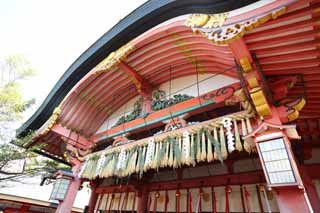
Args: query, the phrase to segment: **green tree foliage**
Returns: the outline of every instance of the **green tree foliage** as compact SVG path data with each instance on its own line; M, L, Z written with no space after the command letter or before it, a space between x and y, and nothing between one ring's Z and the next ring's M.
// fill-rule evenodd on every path
M0 59L0 187L6 181L21 181L24 177L28 177L40 174L46 172L54 172L60 165L53 161L36 155L34 151L42 147L34 147L26 150L26 149L19 148L31 139L34 135L31 131L26 137L18 139L13 138L17 124L20 124L24 112L34 103L34 99L28 100L24 100L21 90L21 83L36 74L28 61L22 55L13 55ZM10 140L14 140L14 145L9 143Z
M35 74L35 70L31 68L30 64L23 56L19 55L12 55L0 60L0 141L5 142L11 138L8 138L12 135L14 124L20 121L24 112L34 103L34 99L28 100L24 100L21 93L21 82L27 79Z

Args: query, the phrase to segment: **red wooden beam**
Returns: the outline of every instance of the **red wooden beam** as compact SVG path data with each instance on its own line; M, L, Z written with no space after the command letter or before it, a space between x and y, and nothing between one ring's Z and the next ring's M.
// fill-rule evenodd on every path
M286 75L290 74L292 75L297 74L312 75L319 74L320 72L320 68L319 66L317 67L310 67L301 69L301 68L283 69L278 69L265 71L263 72L267 75Z
M147 94L151 92L152 88L147 81L146 81L131 67L127 64L123 62L120 62L118 66L124 73L126 73L129 78L135 85L138 91L143 94Z
M258 58L273 56L283 55L288 54L293 54L293 58L295 53L304 52L302 51L316 50L318 46L318 41L308 41L310 42L306 42L299 44L289 45L267 49L257 50L254 52L257 54Z
M294 68L295 69L300 68L319 67L320 65L320 60L318 59L310 59L308 60L300 61L296 61L280 63L268 64L262 65L263 70L266 72L270 70L277 70L286 69L290 69ZM302 69L301 71L303 72Z
M258 40L257 37L260 40L262 40L266 38L272 38L270 37L276 38L284 36L282 35L287 35L296 34L297 32L301 32L302 30L305 32L312 30L313 30L313 28L318 26L318 25L317 21L312 21L308 20L306 21L305 21L288 25L285 25L280 27L274 28L259 32L257 32L246 35L246 40L249 41L253 41Z
M287 54L279 55L275 56L261 57L259 59L260 64L271 64L284 62L301 61L308 59L315 59L320 57L320 52L317 50L311 50L307 51L304 51L292 54L291 53Z
M55 124L51 129L51 131L67 139L70 144L75 146L78 148L84 148L86 149L92 146L93 144L93 142L78 134L69 129L65 128L58 124Z

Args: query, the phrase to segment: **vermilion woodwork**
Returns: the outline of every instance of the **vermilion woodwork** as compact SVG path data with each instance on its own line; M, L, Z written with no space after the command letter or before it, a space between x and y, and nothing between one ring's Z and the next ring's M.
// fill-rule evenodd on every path
M71 212L77 193L82 182L78 176L79 170L81 164L79 163L75 165L74 165L72 169L74 176L74 178L72 179L66 194L64 200L59 202L59 204L57 208L56 213L62 213Z
M86 149L90 148L93 144L93 142L78 134L69 129L66 128L60 125L56 124L51 129L51 131L65 138L68 142L70 144L76 147Z
M233 95L233 92L240 88L240 83L235 83L226 87L215 90L200 96L177 104L168 108L153 112L144 118L138 118L134 120L112 128L108 130L98 134L94 135L93 141L97 141L103 137L103 136L107 136L112 137L123 132L123 130L129 131L134 129L138 126L142 126L146 123L150 124L159 123L163 120L170 119L172 114L174 118L175 116L180 115L193 110L197 108L206 106L210 104L217 104L222 103ZM169 118L162 119L167 116Z

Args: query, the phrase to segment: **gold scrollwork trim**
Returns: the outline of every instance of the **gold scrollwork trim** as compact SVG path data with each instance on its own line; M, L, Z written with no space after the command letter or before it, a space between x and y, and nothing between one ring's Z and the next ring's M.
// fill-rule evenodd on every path
M208 37L214 44L219 45L225 45L234 41L242 37L246 32L250 31L264 23L272 19L275 19L282 15L286 13L286 7L283 7L266 14L259 17L255 17L232 25L223 26L226 17L223 21L222 17L216 18L215 24L210 24L210 15L202 14L193 14L188 17L185 23L185 25L192 28L195 33L199 33L204 35Z
M98 75L106 71L111 70L117 66L121 61L125 60L130 53L134 50L134 47L130 42L125 45L121 47L117 50L114 52L112 52L102 61L94 68L93 67L93 72Z
M213 28L222 27L224 23L228 16L228 13L222 13L218 14L191 14L187 19L185 23L186 26L193 27Z

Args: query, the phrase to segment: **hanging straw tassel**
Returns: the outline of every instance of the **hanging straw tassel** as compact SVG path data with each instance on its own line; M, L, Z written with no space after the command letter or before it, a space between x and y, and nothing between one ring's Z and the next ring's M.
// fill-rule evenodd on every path
M169 148L169 146L168 139L165 139L162 144L163 154L163 158L161 159L161 163L160 167L162 168L167 166L168 162Z
M170 145L169 158L168 162L168 166L171 167L173 166L173 161L174 161L173 157L174 159L173 153L174 155L173 151L174 147L173 139L171 137L169 140Z
M225 137L224 133L223 126L220 126L220 130L219 134L220 132L219 137L220 135L221 152L222 158L225 160L226 159L228 155L225 142Z
M103 177L107 177L111 176L111 174L113 167L114 162L116 153L114 153L114 155L113 153L110 161L106 167L105 174L104 173Z
M196 158L197 162L200 162L201 160L201 131L198 131L196 137L197 154Z
M212 144L209 140L209 137L208 139L207 146L207 162L212 162L214 159L212 148ZM210 134L209 130L206 130L207 135Z
M139 173L140 163L142 157L143 147L139 146L141 147L136 148L138 149L137 153L138 151L138 158L137 163L135 168L135 172L138 173Z
M237 151L241 152L243 149L241 142L238 128L236 119L233 120L234 126L235 142L235 146Z
M119 161L119 157L120 153L119 152L115 154L114 157L114 162L113 160L112 164L113 162L110 174L110 176L112 176L116 174L116 170L117 162Z
M226 130L227 142L227 144L228 152L231 153L235 150L235 148L234 135L232 131L231 132L232 128L232 122L231 118L226 117L226 118L223 119L223 125Z
M185 131L183 134L183 151L184 161L183 163L187 165L191 165L191 160L192 162L190 154L190 137L189 132Z
M241 119L242 131L242 136L246 136L248 132L247 131L246 125L244 119Z
M191 139L190 144L191 142L190 147L190 157L191 163L193 166L193 168L196 164L196 156L195 158L196 152L196 146L194 140L194 134L191 134Z
M102 153L99 158L97 167L95 176L99 176L103 168L103 166L105 162L106 158L105 160L105 156L104 153Z
M129 159L130 161L129 175L134 173L136 169L136 165L138 154L138 148L135 148L135 149L132 159Z
M169 162L170 148L170 141L167 137L166 142L166 151L165 154L166 152L165 157L164 167L167 167Z
M214 127L213 131L213 135L214 141L215 139L218 143L219 142L218 137L218 132L216 127ZM218 159L217 150L218 147L215 146L214 149L214 159L217 160ZM222 151L220 150L219 150L220 152Z
M78 175L79 179L81 177L83 177L84 172L86 169L88 163L88 159L86 159L82 166L80 171Z
M143 146L141 157L139 164L139 177L141 178L143 174L144 170L144 166L146 155L147 150L147 146Z
M182 137L180 136L178 136L177 141L178 139L178 144L175 151L175 157L177 162L177 166L180 167L181 167L181 155L182 151L181 153L182 147Z
M186 162L187 158L185 149L186 145L186 140L183 134L181 138L182 142L180 143L182 143L181 152L181 163L182 165L186 164Z
M208 129L206 132L206 135L208 139L208 143L210 143L214 148L214 155L213 159L217 159L221 161L221 162L223 161L221 151L221 147L219 141L214 138L214 136L212 136L210 131ZM217 131L215 131L215 137L217 137Z
M205 134L203 128L201 131L201 146L202 144L201 151L201 161L206 161L206 155L207 157L206 150L206 139Z
M153 158L154 160L155 148L155 143L153 138L152 138L148 140L148 144L147 151L145 159L144 171L145 173L148 169L152 168Z
M248 131L246 132L251 133L252 132L252 128L251 123L249 118L247 116L246 120L247 128Z
M163 141L160 141L158 142L159 146L159 151L156 164L156 169L158 172L160 165L161 167L161 161L163 160L164 156L164 145Z
M112 159L113 155L111 154L109 155L108 156L107 154L106 159L101 172L99 176L101 178L108 177L106 176L108 171L107 172L107 168L109 164Z
M157 141L155 144L155 153L154 151L155 154L153 158L151 168L154 169L157 167L157 163L159 152L159 144Z
M174 155L173 168L177 168L181 166L181 151L180 147L182 146L180 146L181 140L180 142L180 137L177 137L174 142Z
M244 119L241 119L242 132L242 136L248 135L246 134L248 133ZM249 143L245 140L244 139L244 144L243 144L245 151L248 151L246 152L251 153L251 147Z

